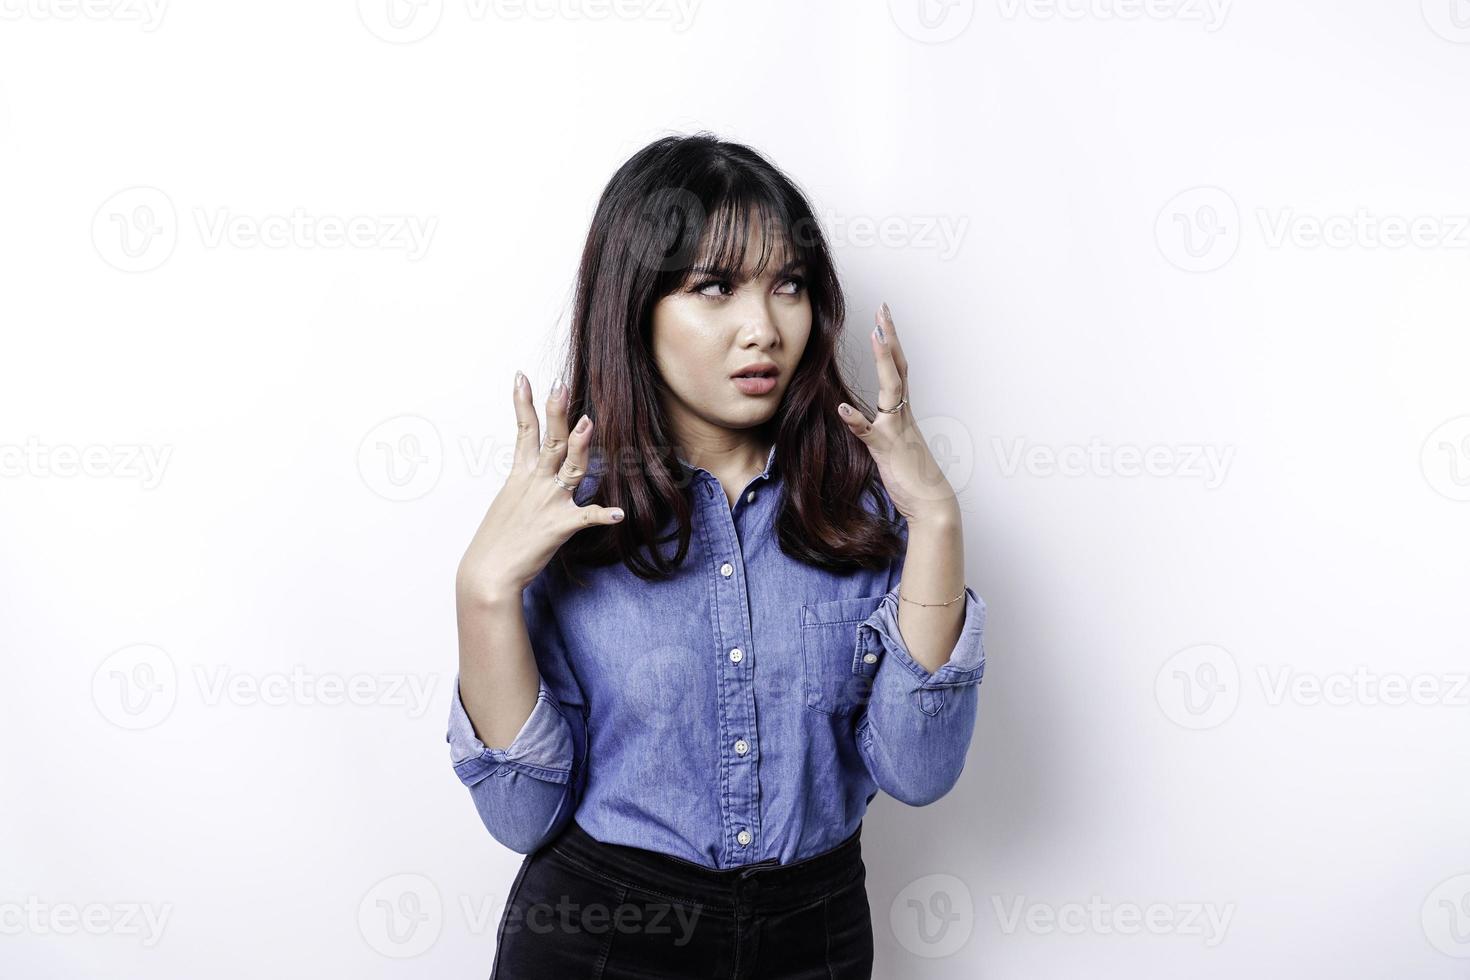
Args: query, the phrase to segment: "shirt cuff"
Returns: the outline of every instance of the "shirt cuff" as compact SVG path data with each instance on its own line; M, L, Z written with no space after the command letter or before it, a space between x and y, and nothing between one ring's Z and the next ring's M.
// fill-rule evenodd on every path
M562 784L568 783L573 763L573 752L570 730L543 678L539 685L536 705L508 747L502 749L486 747L477 736L462 702L458 676L456 676L446 739L456 773L464 785L473 785L488 777L518 771L547 782Z
M927 691L961 687L980 683L984 674L985 660L983 634L986 612L985 602L969 587L965 588L965 612L960 635L947 661L931 673L912 656L903 640L898 623L898 597L899 585L895 585L880 601L879 607L859 627L860 654L892 657L912 674L917 682L916 690Z

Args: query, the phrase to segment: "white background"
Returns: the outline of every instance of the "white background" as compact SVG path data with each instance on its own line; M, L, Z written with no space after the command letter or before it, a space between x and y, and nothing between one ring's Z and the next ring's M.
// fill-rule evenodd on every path
M911 364L913 401L966 511L967 580L988 601L988 667L973 750L959 787L929 808L876 799L863 831L881 978L1462 977L1470 963L1465 561L1470 535L1470 341L1467 337L1470 5L1458 1L1148 0L802 3L629 0L617 9L431 0L391 22L384 2L135 5L131 0L0 0L0 316L4 334L0 413L0 642L0 974L23 978L485 977L517 856L489 838L451 769L443 732L455 661L452 578L459 555L504 475L516 367L544 398L564 335L575 265L597 195L621 161L656 136L705 128L761 149L807 189L833 240L849 299L854 374L873 393L864 333L880 300L891 303Z

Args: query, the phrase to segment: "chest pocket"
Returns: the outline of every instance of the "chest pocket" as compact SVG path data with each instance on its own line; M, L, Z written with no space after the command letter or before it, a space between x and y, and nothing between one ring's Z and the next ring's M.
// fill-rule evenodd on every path
M881 651L860 634L859 626L872 615L884 596L880 595L839 599L801 605L800 636L803 661L803 685L805 701L808 707L827 714L841 715L863 710L871 693L872 679L881 658Z

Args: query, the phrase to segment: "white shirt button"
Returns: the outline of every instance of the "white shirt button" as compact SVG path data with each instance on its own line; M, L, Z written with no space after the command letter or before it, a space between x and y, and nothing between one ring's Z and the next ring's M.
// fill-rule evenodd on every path
M734 663L740 663L743 658L743 652L739 647L729 650L729 659Z
M756 493L753 489L747 493L746 498L747 502L751 502L755 499Z
M750 833L746 830L741 829L736 836L737 841L741 846L745 846L749 844L751 839Z
M734 749L737 755L744 756L749 750L749 745L747 741L743 739L738 739L734 744Z
M721 565L719 570L721 575L727 578L733 574L733 565L727 562Z
M876 654L870 652L864 655L863 660L866 663L871 664L876 662L878 658Z

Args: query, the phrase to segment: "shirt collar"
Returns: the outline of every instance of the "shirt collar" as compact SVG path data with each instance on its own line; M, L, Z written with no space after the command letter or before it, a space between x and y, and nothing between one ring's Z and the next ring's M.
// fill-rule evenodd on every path
M763 471L759 474L759 478L768 478L775 464L776 450L776 445L774 442L769 451ZM677 456L678 461L688 473L701 472L709 472L701 467L696 467L682 456Z

